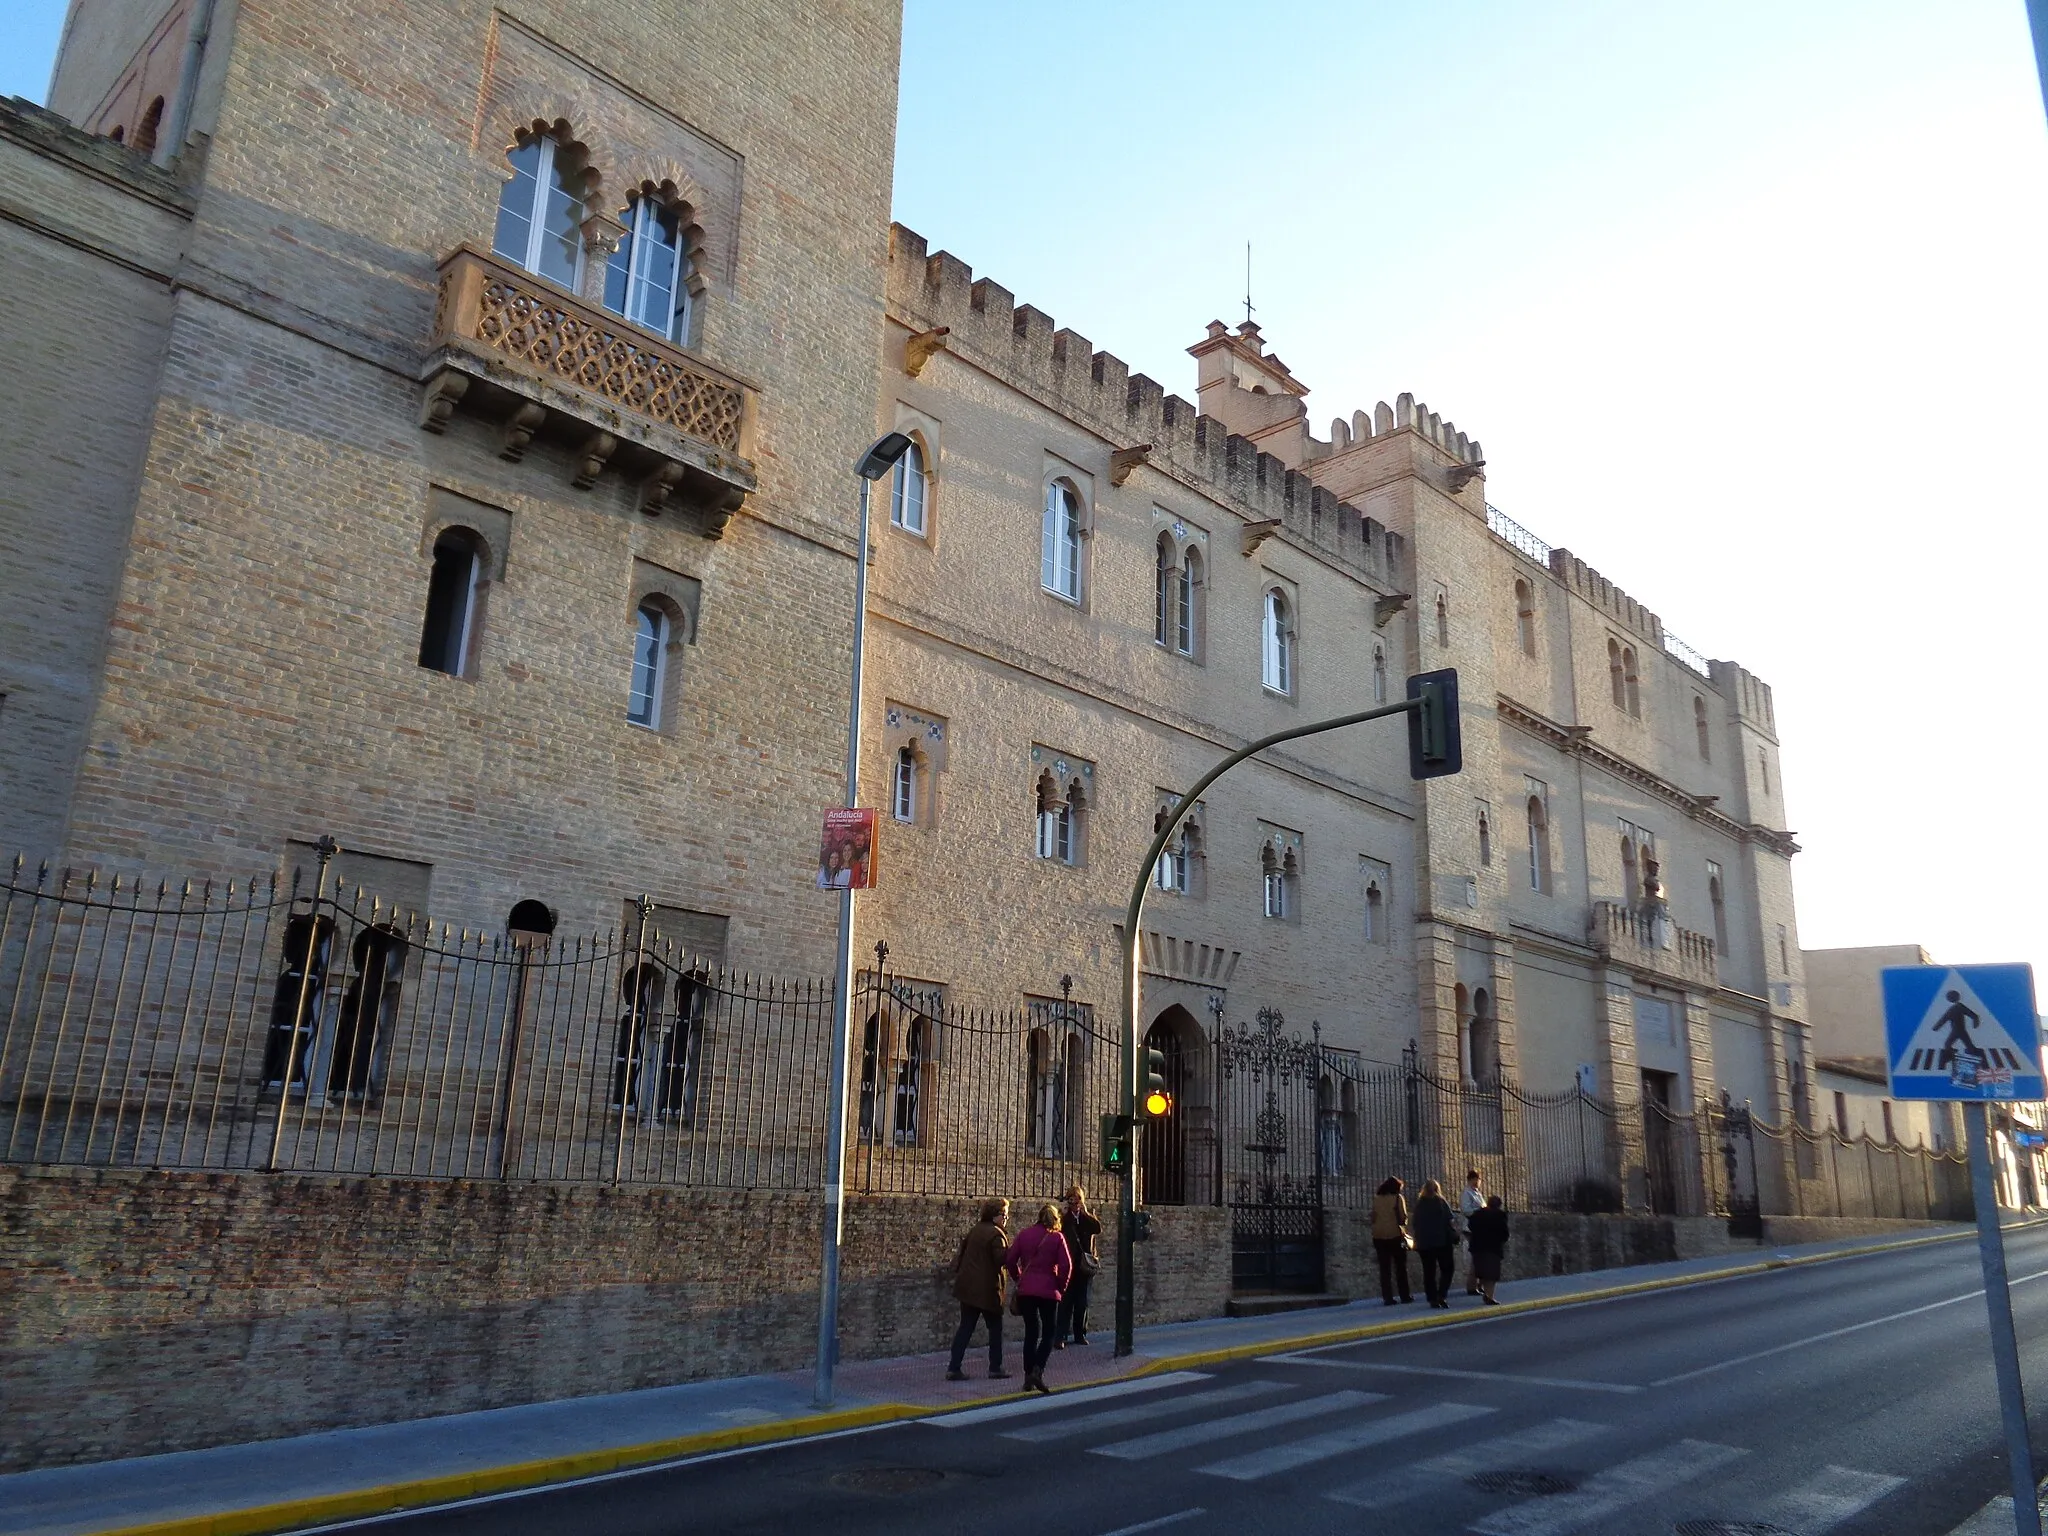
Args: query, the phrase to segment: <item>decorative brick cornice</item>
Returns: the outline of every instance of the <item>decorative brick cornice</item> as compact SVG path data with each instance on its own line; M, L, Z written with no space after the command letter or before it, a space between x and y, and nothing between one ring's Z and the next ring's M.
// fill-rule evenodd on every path
M1744 824L1712 808L1712 799L1695 795L1675 783L1595 742L1590 727L1564 725L1501 693L1497 697L1497 714L1506 722L1568 754L1580 756L1615 777L1632 784L1681 810L1684 814L1740 843L1753 843L1788 859L1801 850L1791 833L1757 824Z

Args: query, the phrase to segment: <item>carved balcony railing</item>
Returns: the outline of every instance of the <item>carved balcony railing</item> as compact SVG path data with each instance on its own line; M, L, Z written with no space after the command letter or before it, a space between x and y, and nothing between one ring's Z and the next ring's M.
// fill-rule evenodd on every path
M715 538L757 483L751 443L756 391L673 343L492 255L464 245L442 261L433 338L423 370L422 428L443 433L458 409L496 424L503 431L501 457L519 461L535 437L561 444L571 452L574 486L585 490L610 471L638 484L641 509L654 516L673 504L696 512L707 535Z
M1589 939L1604 960L1635 970L1708 985L1719 984L1714 938L1676 926L1663 906L1598 901L1593 904L1589 922Z

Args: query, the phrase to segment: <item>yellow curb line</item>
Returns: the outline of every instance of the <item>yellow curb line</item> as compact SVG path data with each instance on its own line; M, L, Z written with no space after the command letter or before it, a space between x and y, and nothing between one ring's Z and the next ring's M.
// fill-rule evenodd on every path
M942 1405L880 1404L654 1441L627 1447L544 1458L470 1472L295 1499L238 1510L107 1529L97 1536L267 1536L299 1527L454 1502L466 1498L569 1481L606 1472L721 1451L954 1412L1009 1400L1015 1393ZM1952 1241L1974 1233L1937 1233L1839 1252L1761 1261L1692 1275L1674 1276L1560 1296L1507 1303L1487 1313L1406 1319L1160 1358L1115 1381L1284 1352L1291 1352L1584 1303ZM2008 1231L2039 1225L2039 1221L2012 1224Z

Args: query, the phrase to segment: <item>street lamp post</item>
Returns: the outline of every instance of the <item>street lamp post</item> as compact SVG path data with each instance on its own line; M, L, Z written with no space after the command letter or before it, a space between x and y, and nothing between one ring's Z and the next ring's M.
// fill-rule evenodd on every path
M850 886L841 892L836 955L833 1042L829 1073L825 1193L822 1220L822 1246L815 1399L820 1407L832 1404L838 1343L838 1304L840 1253L844 1222L847 1064L851 1044L853 1007L851 961L855 893ZM906 434L890 431L870 445L856 462L860 501L844 803L849 809L857 806L871 483L890 473L913 444Z

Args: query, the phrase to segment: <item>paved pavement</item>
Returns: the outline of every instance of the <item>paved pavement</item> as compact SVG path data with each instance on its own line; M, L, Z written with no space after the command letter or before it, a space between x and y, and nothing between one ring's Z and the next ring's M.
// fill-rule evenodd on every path
M0 1478L0 1532L58 1536L151 1526L202 1533L214 1528L210 1516L268 1506L271 1518L236 1518L234 1530L276 1529L315 1518L419 1504L601 1471L620 1465L720 1451L729 1458L747 1442L865 1425L987 1399L991 1384L944 1382L941 1355L846 1364L832 1415L812 1406L810 1374L748 1377ZM1053 1398L988 1405L930 1423L995 1426L1017 1416L1043 1425L1081 1416L1091 1390L1107 1394L1091 1412L1135 1410L1180 1402L1182 1394L1202 1400L1161 1417L1238 1400L1201 1398L1203 1392L1243 1390L1246 1412L1301 1412L1314 1434L1365 1435L1359 1449L1392 1438L1390 1431L1366 1431L1383 1418L1461 1440L1477 1432L1462 1422L1498 1414L1508 1405L1475 1396L1466 1383L1497 1393L1505 1388L1483 1376L1440 1375L1447 1363L1512 1350L1525 1354L1510 1390L1572 1395L1590 1392L1617 1402L1649 1392L1626 1373L1676 1347L1667 1331L1694 1347L1720 1348L1719 1325L1703 1335L1699 1322L1715 1305L1704 1298L1733 1295L1742 1286L1783 1287L1796 1276L1805 1299L1795 1311L1812 1323L1814 1300L1850 1293L1861 1300L1874 1283L1881 1292L1898 1274L1952 1293L1974 1271L1975 1247L1965 1241L1662 1293L1597 1308L1515 1314L1513 1307L1486 1314L1492 1327L1439 1329L1458 1321L1420 1308L1383 1309L1377 1302L1262 1318L1202 1321L1141 1330L1138 1355L1115 1361L1100 1333L1095 1346L1056 1355L1049 1377L1064 1389ZM1512 1301L1553 1305L1623 1287L1665 1286L1760 1262L1811 1261L1858 1249L1868 1243L1835 1243L1553 1278L1502 1288ZM1384 1324L1429 1325L1397 1339L1347 1347L1376 1354L1379 1365L1343 1368L1360 1381L1322 1382L1323 1391L1303 1392L1349 1357L1344 1347L1315 1356L1321 1365L1249 1366L1222 1363L1247 1353L1295 1353L1330 1337ZM548 1500L596 1498L609 1511L615 1494L545 1494L486 1506L490 1519L464 1529L498 1529L500 1520L524 1519ZM1603 1340L1624 1346L1608 1367L1626 1389L1544 1386L1551 1378L1583 1382L1590 1372L1586 1351ZM2028 1273L2030 1259L2048 1265L2048 1232L2014 1234L2014 1274ZM661 1478L699 1473L616 1474L613 1481L588 1486L616 1491L661 1486ZM766 1467L800 1448L697 1466ZM877 1443L868 1438L810 1442L827 1457ZM1557 1442L1557 1454L1605 1455L1590 1440ZM598 1529L673 1529L672 1509L665 1525L595 1523ZM1775 1318L1788 1292L1774 1291L1760 1314ZM1448 1398L1416 1396L1419 1385L1459 1389ZM1007 1448L1011 1429L985 1429L960 1441L993 1435ZM749 1515L737 1505L730 1512L734 1530L748 1528ZM1544 1363L1570 1337L1567 1364ZM934 1436L923 1424L887 1432ZM1947 1307L1949 1316L1982 1318L1967 1307ZM1974 1412L1969 1394L1957 1397L1957 1413ZM1079 1430L1081 1444L1100 1438L1095 1427ZM1997 1480L1977 1490L1977 1503L1996 1490ZM574 1523L591 1524L590 1510L578 1508ZM1531 1424L1532 1447L1550 1444ZM1257 1432L1235 1425L1231 1441ZM470 1515L424 1516L422 1519L470 1520ZM1511 1312L1521 1333L1503 1332ZM1317 1402L1315 1410L1287 1408L1294 1402ZM1439 1374L1417 1374L1426 1358ZM1691 1452L1709 1463L1722 1452ZM351 1510L339 1496L362 1496Z
M373 1522L380 1536L525 1536L572 1530L627 1536L697 1529L766 1534L801 1527L857 1536L946 1531L1292 1536L1380 1529L1492 1536L1975 1536L1995 1523L2006 1476L1973 1245L1958 1242L1341 1344L1277 1349L1253 1358L1100 1384L1047 1398L1015 1398L907 1422ZM2014 1295L2027 1368L2039 1381L2048 1352L2048 1230L2012 1236Z

